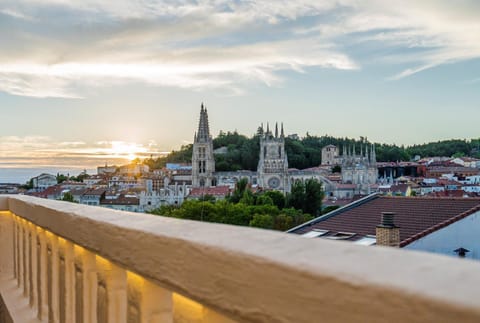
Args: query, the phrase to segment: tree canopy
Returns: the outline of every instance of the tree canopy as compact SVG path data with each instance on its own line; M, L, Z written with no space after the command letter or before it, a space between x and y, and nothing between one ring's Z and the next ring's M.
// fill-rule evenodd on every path
M408 161L417 155L422 157L435 156L470 156L480 158L480 138L471 140L459 139L453 139L404 147L393 144L387 144L375 143L377 161L385 162L398 161ZM216 171L256 170L258 164L260 144L260 131L249 138L236 132L226 132L220 131L219 135L213 139L214 149L226 147L226 153L215 154ZM361 146L374 144L364 137L358 139L348 138L338 138L326 135L322 136L313 136L307 133L305 137L297 139L286 137L285 142L285 149L288 157L289 167L300 169L315 167L321 164L321 148L331 144L337 146L341 152L344 147L355 147L356 153L360 153ZM173 151L166 156L155 159L151 158L145 159L144 163L155 169L163 167L168 163L191 163L192 151L192 144L183 146L177 151Z

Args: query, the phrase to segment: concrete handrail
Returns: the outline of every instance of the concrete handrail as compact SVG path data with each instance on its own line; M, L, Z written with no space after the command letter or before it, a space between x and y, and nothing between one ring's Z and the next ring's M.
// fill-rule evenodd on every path
M24 196L0 196L0 207L50 232L90 251L171 291L181 294L230 318L242 322L337 322L356 321L363 322L408 321L413 322L480 321L480 263L418 252L409 252L392 248L358 246L350 243L320 239L307 239L299 236L272 231L175 219L143 214L131 213Z

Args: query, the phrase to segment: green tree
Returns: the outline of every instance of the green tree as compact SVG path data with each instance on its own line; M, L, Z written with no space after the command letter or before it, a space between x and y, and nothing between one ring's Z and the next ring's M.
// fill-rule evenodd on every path
M290 207L294 207L292 208L303 210L305 203L306 200L305 187L304 183L301 181L295 181L291 187L291 191L290 192L287 196L287 206Z
M254 227L269 229L272 229L274 224L274 220L272 216L267 214L255 214L249 224L249 226Z
M319 213L321 209L322 201L324 194L321 183L315 179L308 179L305 184L305 205L303 209L304 213L308 213L316 217Z
M283 209L285 206L286 201L285 199L285 195L279 191L271 190L263 193L263 195L265 195L271 198L273 202L274 205L278 207L278 209Z
M66 192L61 199L63 201L71 202L75 202L74 198L71 192Z
M265 194L260 194L256 199L256 205L274 205L273 199L267 195Z
M254 197L251 191L247 189L245 189L239 202L240 203L247 205L253 205L255 201L254 202Z
M69 180L69 177L65 175L58 173L57 172L56 180L57 178L57 183L59 184L64 182L65 181Z
M229 199L231 203L238 203L243 196L246 189L247 189L248 183L248 179L246 178L241 178L236 184L235 189Z

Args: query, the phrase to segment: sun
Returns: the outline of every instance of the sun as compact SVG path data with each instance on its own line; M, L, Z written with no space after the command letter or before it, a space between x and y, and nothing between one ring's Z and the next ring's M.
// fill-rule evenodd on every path
M111 151L112 155L119 157L122 157L129 160L129 161L133 161L134 159L138 158L140 152L141 154L144 149L141 146L135 143L130 143L118 141L114 141L111 145Z

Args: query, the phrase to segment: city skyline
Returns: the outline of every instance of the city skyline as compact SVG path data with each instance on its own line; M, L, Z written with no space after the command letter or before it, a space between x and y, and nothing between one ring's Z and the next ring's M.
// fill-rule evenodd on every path
M220 131L237 131L250 137L262 122L284 122L286 133L325 135L355 138L368 137L370 141L408 145L453 138L465 139L478 138L477 121L480 116L480 3L473 1L454 3L443 1L406 1L400 8L382 1L304 1L154 1L148 2L114 1L6 0L0 6L0 108L3 123L0 132L0 156L2 167L22 167L35 159L45 165L82 159L102 164L105 159L126 158L162 153L192 142L201 102L208 108L212 135L216 136Z

